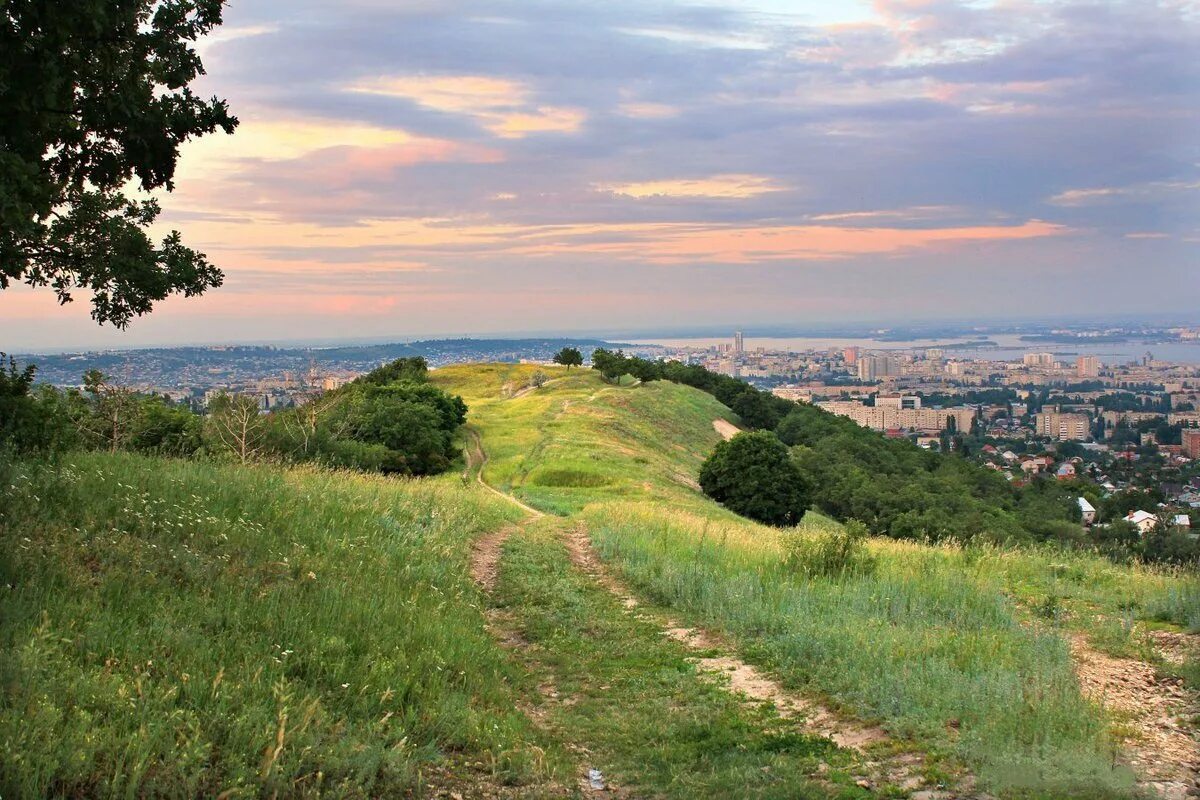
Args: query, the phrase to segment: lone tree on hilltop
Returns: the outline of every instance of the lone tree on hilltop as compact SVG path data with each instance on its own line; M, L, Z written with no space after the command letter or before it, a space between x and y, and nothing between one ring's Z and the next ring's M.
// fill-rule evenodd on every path
M91 291L93 319L121 327L172 294L197 295L222 283L223 275L204 255L183 245L177 231L155 244L146 233L161 211L155 200L128 198L123 190L134 179L142 190L172 189L179 147L185 141L220 129L230 134L238 124L223 99L202 100L187 85L205 71L193 43L221 23L223 0L24 0L0 4L0 290L16 280L34 286L52 286L61 304L72 301L72 289Z
M770 525L781 526L794 525L800 521L809 505L803 475L791 459L788 448L770 431L740 433L731 439L720 443L701 468L699 479L702 490L710 497L736 513Z
M582 366L583 362L583 357L581 352L577 348L571 347L564 347L553 356L554 363L566 366L569 371L572 366Z

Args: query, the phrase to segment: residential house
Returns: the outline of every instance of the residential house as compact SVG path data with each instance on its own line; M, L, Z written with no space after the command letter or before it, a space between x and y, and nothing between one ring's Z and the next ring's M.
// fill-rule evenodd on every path
M1144 535L1152 530L1157 524L1157 517L1152 513L1142 510L1136 510L1124 517L1124 521L1131 523L1137 528L1139 534Z
M1077 500L1081 515L1081 521L1086 527L1091 525L1095 522L1096 514L1096 510L1085 497L1079 497Z

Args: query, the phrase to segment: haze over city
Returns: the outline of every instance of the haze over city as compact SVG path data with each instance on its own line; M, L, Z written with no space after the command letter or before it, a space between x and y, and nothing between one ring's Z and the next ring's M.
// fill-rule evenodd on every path
M94 326L84 294L60 311L51 292L16 285L0 294L0 339L11 349L485 332L606 330L867 320L1186 314L1200 297L1198 12L1195 3L926 2L486 3L327 3L250 0L229 6L224 25L201 45L208 74L194 86L199 94L225 97L242 124L236 133L188 142L158 228L177 229L226 273L225 284L199 298L167 300L124 332Z

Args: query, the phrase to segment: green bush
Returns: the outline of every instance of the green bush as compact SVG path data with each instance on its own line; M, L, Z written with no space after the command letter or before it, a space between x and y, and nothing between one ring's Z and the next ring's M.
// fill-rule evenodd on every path
M769 525L784 526L795 524L802 518L808 507L803 478L792 460L786 447L772 432L759 431L739 434L731 439L720 443L702 466L699 477L701 488L707 495L736 513Z
M785 537L785 563L791 571L802 575L828 577L865 576L875 571L876 559L866 546L868 531L865 525L856 520L849 520L843 525L826 527L814 531L811 526L799 525Z

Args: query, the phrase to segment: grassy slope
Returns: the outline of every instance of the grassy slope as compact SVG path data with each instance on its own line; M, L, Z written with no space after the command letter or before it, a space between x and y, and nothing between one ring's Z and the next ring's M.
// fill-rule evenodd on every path
M516 697L529 691L485 630L478 594L464 572L469 539L512 518L512 508L480 489L453 479L402 481L300 469L226 466L97 454L72 456L62 469L0 468L0 583L5 586L0 632L0 752L0 794L7 796L291 796L322 793L353 796L390 796L433 784L533 782L554 778L554 750L548 760L526 718L514 709Z
M779 568L781 545L778 532L732 517L689 488L687 479L717 440L710 420L732 415L704 393L665 383L620 388L604 385L593 373L578 372L529 394L505 400L499 390L506 381L521 386L531 367L488 366L438 370L435 381L467 396L492 460L487 477L549 512L581 512L599 546L638 588L700 621L738 637L747 655L775 669L787 682L825 694L835 703L921 741L930 750L964 760L994 786L1011 791L1088 796L1124 791L1131 779L1127 772L1112 768L1112 745L1104 715L1080 697L1064 639L1034 610L1052 607L1057 621L1090 630L1098 619L1130 614L1180 625L1195 624L1197 597L1194 584L1164 572L1114 566L1100 559L1046 552L924 546L878 539L871 544L882 565L874 576L860 579L799 581Z
M605 777L635 797L680 798L866 798L869 794L853 784L854 757L820 736L806 735L796 720L781 719L771 707L744 705L712 679L700 678L685 646L664 636L657 622L627 612L615 596L573 567L556 529L564 523L552 519L533 526L507 543L496 603L523 645L525 659L542 680L540 694L530 699L538 708L535 714L552 730L587 747L589 763L602 766ZM826 771L821 782L811 778L824 762Z
M580 510L587 503L608 500L681 500L696 496L692 488L702 460L720 438L710 424L714 418L736 419L729 410L709 396L686 387L661 382L642 387L615 387L601 381L595 371L538 368L528 365L464 365L439 369L430 374L435 384L462 395L471 408L470 421L482 434L489 458L486 477L491 484L511 492L544 511L563 514ZM554 383L514 399L503 398L503 385L524 386L534 371L546 371Z
M469 796L515 785L518 796L562 796L575 778L564 743L584 741L624 783L657 796L709 795L722 786L793 797L811 790L803 776L822 747L769 720L754 719L689 672L682 655L572 571L555 540L536 530L510 540L501 573L500 602L537 653L532 676L499 649L484 627L483 602L464 570L469 541L520 516L505 502L456 476L407 482L305 469L249 468L96 454L70 457L62 470L0 469L0 653L0 795L74 795L390 795L446 787ZM718 440L710 420L735 417L706 394L671 384L609 387L590 371L548 370L555 383L513 399L503 399L505 383L522 386L537 367L485 365L438 370L434 380L466 397L488 453L487 479L546 510L586 520L599 547L639 589L688 619L729 632L749 657L785 678L986 772L999 787L1066 777L1091 788L1122 779L1105 771L1104 719L1078 698L1061 641L1029 609L1053 606L1072 625L1129 614L1183 625L1196 615L1196 593L1176 577L1080 557L928 547L876 540L882 567L870 580L801 582L779 571L779 533L736 518L705 500L691 485L700 463ZM516 709L548 674L576 701L546 710L551 729L538 731Z

